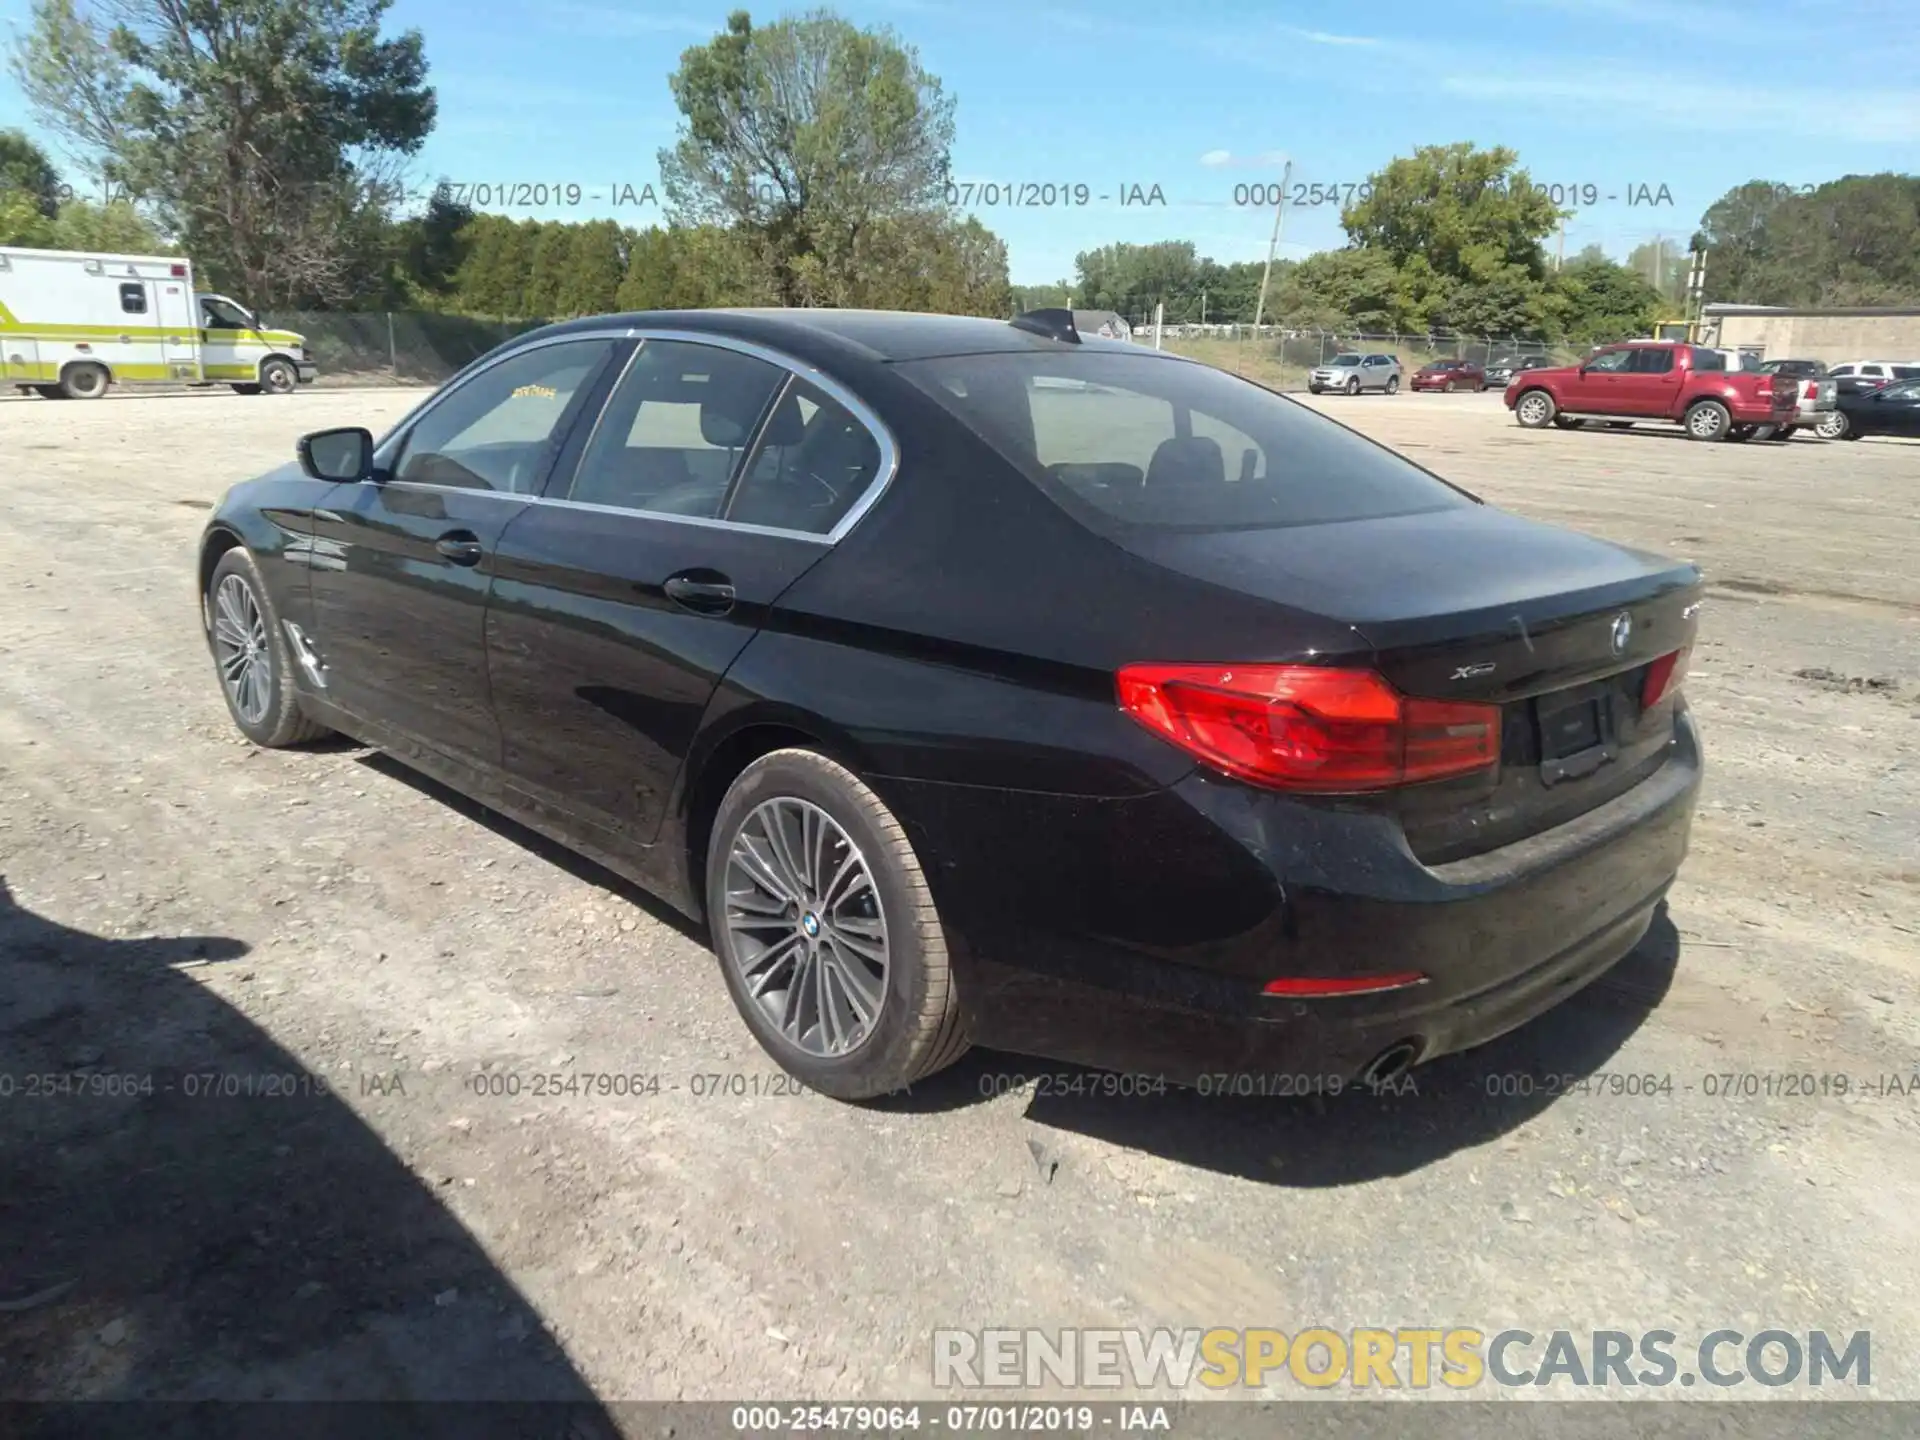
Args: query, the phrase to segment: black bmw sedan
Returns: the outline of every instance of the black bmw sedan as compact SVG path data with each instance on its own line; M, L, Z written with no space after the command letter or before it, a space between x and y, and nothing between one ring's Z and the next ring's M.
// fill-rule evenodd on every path
M468 366L379 440L356 428L307 435L295 463L233 488L210 519L198 560L204 627L232 717L257 745L290 746L333 730L378 747L635 881L709 927L720 970L746 1025L785 1070L831 1095L872 1098L948 1065L972 1042L1184 1083L1221 1071L1378 1082L1516 1027L1593 980L1638 943L1685 855L1702 759L1681 689L1702 589L1694 567L1504 513L1307 407L1219 370L1124 342L1079 337L1066 311L996 319L797 309L625 315L566 322L517 338Z

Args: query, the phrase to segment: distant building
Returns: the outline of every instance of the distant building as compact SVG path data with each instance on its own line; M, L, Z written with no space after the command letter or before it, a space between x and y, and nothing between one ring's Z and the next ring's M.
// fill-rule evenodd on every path
M1700 343L1721 348L1758 351L1764 359L1818 359L1832 365L1857 360L1920 361L1920 308L1775 307L1710 303L1703 310Z

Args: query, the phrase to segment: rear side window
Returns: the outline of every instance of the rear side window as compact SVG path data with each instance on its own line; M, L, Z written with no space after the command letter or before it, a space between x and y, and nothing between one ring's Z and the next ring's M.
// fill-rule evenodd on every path
M1716 351L1697 349L1692 352L1692 368L1697 371L1724 371L1728 368L1724 357ZM1638 372L1650 372L1656 369L1665 370L1671 368L1671 358L1665 366L1656 366L1647 362L1647 358L1658 353L1650 350L1636 351L1636 363L1632 368Z
M1920 366L1911 366L1902 365L1891 367L1894 377L1902 380L1920 378Z
M675 341L647 341L613 391L575 474L566 499L649 513L711 518L717 516L729 482L766 409L785 377L785 371L763 360L715 346Z
M872 432L843 406L809 382L795 378L769 418L758 448L724 516L729 521L825 535L832 531L879 479L882 463L881 447Z
M1180 361L1102 353L977 355L903 362L895 368L960 418L1066 509L1097 530L1245 530L1361 520L1463 507L1477 502L1391 452L1293 401L1208 366Z
M144 285L136 282L127 282L119 285L119 295L121 308L125 313L144 314L148 310Z

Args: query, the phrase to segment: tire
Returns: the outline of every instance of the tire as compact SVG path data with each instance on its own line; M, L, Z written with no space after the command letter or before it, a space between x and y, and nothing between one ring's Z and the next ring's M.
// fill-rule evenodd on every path
M853 1102L899 1091L955 1062L969 1048L963 1009L943 930L921 865L901 825L875 794L852 772L816 751L791 748L775 751L750 764L731 785L715 816L707 854L706 903L714 947L735 1006L765 1051L793 1077L826 1094ZM835 1037L816 1003L813 1022L793 1015L792 1033L749 989L748 971L758 957L777 947L827 959L824 973L841 977L841 995L853 994L844 976L857 972L879 997L877 1008L863 1019L849 1001L840 1017L852 1030ZM777 914L760 906L780 904L774 888L732 861L737 841L753 859L753 873L818 900L822 881L801 874L807 862L770 860L774 828L798 841L802 822L818 825L822 816L838 831L820 846L801 841L802 855L824 854L819 871L837 873L851 854L862 864L870 884L846 889L832 910L841 920L879 929L881 974L852 951L830 917L816 918L816 911L789 903ZM792 979L798 967L784 955L767 973ZM757 905L729 904L730 887L736 897L753 896ZM760 948L744 956L742 941ZM784 1007L784 990L769 999ZM820 943L839 932L839 944ZM750 922L736 929L729 917ZM870 930L858 937L871 945Z
M1317 395L1322 393L1324 387L1315 385L1309 385L1308 389L1311 394Z
M298 384L298 374L294 366L286 360L278 357L270 357L261 363L259 370L260 379L259 392L277 396L293 394Z
M1558 406L1549 393L1543 390L1528 390L1516 399L1514 407L1515 419L1524 428L1544 428L1558 418Z
M1484 393L1489 387L1489 383L1483 378L1479 383L1476 389L1476 393Z
M1729 412L1725 406L1714 400L1696 401L1686 412L1683 421L1689 439L1709 443L1715 443L1726 439L1732 426Z
M1852 428L1845 412L1836 409L1822 414L1821 418L1813 428L1819 438L1828 440L1844 438L1848 436Z
M1751 425L1737 424L1729 427L1725 438L1730 441L1737 442L1742 442L1755 438L1758 427Z
M203 621L221 690L235 724L251 742L264 748L284 748L314 741L332 732L306 717L291 681L293 658L252 555L243 546L234 546L217 563L203 598ZM228 672L235 654L231 637L247 629L253 632L252 652L260 689L251 691L228 681ZM251 603L251 613L240 597L242 591Z
M1744 428L1748 429L1753 439L1760 441L1767 441L1776 437L1776 427L1770 424L1757 424Z
M1345 389L1345 393L1350 396L1357 396L1362 388L1360 381L1357 376L1350 379L1346 384Z
M1394 395L1398 393L1400 383L1397 376L1389 379L1385 388L1385 394L1390 395Z
M233 383L230 388L236 393L242 395L258 395L261 391L261 386L257 383Z
M93 362L77 362L66 367L62 372L58 390L64 399L101 399L110 388L111 378L105 367Z

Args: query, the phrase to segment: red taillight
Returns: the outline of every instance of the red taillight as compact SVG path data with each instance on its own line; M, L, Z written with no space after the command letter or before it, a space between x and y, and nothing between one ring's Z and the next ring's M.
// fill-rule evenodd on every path
M1284 977L1270 981L1263 988L1263 994L1297 998L1370 994L1406 988L1426 983L1428 977L1419 972L1395 972L1391 973L1337 978Z
M1331 793L1370 791L1473 772L1498 763L1502 712L1494 705L1404 697L1373 671L1310 666L1252 665L1136 664L1118 672L1119 705L1148 728L1213 767L1250 782L1279 789Z
M1659 657L1648 666L1643 684L1642 709L1648 709L1679 690L1685 678L1690 651L1689 647Z
M1811 400L1816 399L1818 394L1818 387L1817 382L1807 382L1807 384L1804 394L1804 398Z

